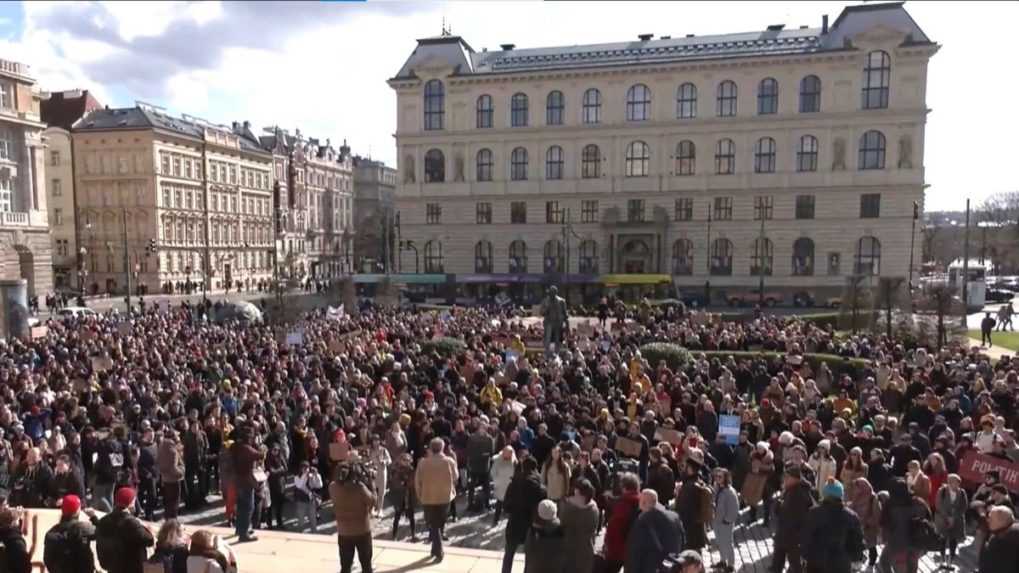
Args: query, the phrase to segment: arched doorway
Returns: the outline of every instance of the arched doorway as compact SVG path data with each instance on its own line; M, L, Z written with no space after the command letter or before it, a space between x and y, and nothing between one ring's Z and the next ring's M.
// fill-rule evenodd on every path
M35 256L27 246L23 245L13 245L14 250L17 252L18 257L20 278L24 278L27 282L27 293L29 298L35 296L35 270L34 268Z
M631 239L622 246L621 253L621 267L624 273L631 274L640 274L649 272L652 268L652 251L646 242L641 239Z

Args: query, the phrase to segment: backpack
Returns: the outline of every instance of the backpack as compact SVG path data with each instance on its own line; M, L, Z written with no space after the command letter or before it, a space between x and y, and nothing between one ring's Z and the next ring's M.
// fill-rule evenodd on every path
M714 496L712 490L699 481L696 485L699 505L699 518L702 524L712 524L714 517Z
M69 527L65 524L59 524L49 529L44 538L44 550L43 561L47 570L51 573L62 573L72 571L74 566L77 561L75 547L77 540L73 539Z

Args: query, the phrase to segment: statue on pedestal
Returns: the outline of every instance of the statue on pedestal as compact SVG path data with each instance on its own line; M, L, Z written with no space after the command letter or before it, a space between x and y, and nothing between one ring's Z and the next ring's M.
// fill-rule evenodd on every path
M568 311L565 299L559 296L557 287L551 286L542 305L542 309L544 333L544 346L547 352L554 343L557 349L561 344L565 332L569 330Z

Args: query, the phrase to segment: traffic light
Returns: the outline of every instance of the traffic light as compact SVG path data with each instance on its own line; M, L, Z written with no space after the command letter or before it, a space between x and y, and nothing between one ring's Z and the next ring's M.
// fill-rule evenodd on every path
M153 238L149 240L147 247L146 245L146 250L149 255L157 253L157 246L156 239Z

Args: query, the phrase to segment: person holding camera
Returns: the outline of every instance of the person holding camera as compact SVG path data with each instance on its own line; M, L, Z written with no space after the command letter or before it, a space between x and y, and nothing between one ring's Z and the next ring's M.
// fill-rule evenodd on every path
M373 512L377 499L370 487L372 477L363 465L355 461L347 461L337 466L335 478L329 487L337 528L341 573L351 573L354 556L356 551L363 573L372 573L372 545L371 522Z
M298 527L303 528L305 522L311 534L317 532L317 510L318 502L317 493L323 486L322 479L317 469L307 461L302 461L294 483L294 495L296 504Z

